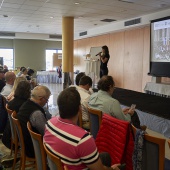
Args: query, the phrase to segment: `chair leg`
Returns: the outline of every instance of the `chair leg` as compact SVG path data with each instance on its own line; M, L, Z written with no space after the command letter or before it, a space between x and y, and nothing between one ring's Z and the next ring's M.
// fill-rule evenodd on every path
M21 170L25 170L26 159L25 156L23 156L22 161Z
M14 156L14 160L12 170L16 169L15 168L16 162L18 151L18 146L19 145L15 144L15 149Z
M13 147L13 142L11 138L11 150L10 154L12 157Z

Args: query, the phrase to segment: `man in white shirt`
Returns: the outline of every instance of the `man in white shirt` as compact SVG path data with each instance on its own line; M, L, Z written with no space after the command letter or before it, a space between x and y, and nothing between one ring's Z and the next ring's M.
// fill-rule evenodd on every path
M80 79L79 84L80 85L76 87L81 97L82 114L83 126L84 128L89 129L89 117L87 109L88 105L88 102L91 94L89 90L91 88L92 84L92 79L88 76L84 76Z
M1 96L2 94L5 98L6 97L11 93L12 89L16 76L13 72L6 72L5 75L6 84L3 88L1 92Z

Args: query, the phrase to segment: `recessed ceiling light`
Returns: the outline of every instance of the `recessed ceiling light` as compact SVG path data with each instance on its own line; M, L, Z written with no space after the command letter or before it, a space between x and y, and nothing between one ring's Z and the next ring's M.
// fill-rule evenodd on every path
M80 19L84 17L82 16L77 17Z
M49 17L52 19L55 17L51 16Z
M80 3L79 2L75 2L75 5L79 5Z
M3 15L3 17L8 17L8 15Z

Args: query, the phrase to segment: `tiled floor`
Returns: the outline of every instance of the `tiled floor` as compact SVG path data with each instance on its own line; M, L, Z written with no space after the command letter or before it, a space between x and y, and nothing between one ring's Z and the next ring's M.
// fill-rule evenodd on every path
M53 116L59 115L58 114L57 98L60 92L61 92L63 88L62 89L62 84L41 84L47 86L51 91L52 96L51 94L48 105L49 109L49 111L52 115ZM7 149L2 143L0 139L0 153L5 154L9 154L9 149ZM170 159L170 150L166 141L165 153L165 157L169 159ZM156 132L152 131L148 129L147 130L148 133L158 137L165 138L163 135ZM7 169L10 170L10 169L11 168Z

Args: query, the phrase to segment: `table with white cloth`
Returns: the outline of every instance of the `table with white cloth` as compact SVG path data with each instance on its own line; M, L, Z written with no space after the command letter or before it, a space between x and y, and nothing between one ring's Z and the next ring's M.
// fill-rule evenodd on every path
M144 90L146 93L159 96L170 98L170 84L157 83L151 82L147 82L145 87Z
M121 105L130 107L132 104L136 104L136 109L135 109L139 117L141 124L141 125L145 125L150 129L159 133L163 134L165 137L170 138L170 108L169 106L170 102L170 98L168 98L157 96L139 92L134 91L120 88L115 88L114 93L113 91L112 97L118 100L121 104Z
M85 73L86 75L91 77L93 81L93 85L94 84L99 80L100 76L100 61L99 60L95 60L89 59L91 60L86 59L88 60L84 60L85 64Z
M59 78L58 75L58 74L55 70L54 72L48 71L37 71L37 83L61 83L61 79L63 78Z

